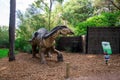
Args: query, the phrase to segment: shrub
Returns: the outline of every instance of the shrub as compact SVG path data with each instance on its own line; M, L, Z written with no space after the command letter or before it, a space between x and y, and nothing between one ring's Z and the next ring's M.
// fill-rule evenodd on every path
M8 51L10 50L6 49L0 49L0 58L7 57L8 55Z
M25 39L20 38L16 39L15 44L16 51L17 50L25 52L30 52L31 50L31 46L28 41L23 40Z
M8 57L8 55L9 49L5 48L1 49L0 50L0 58ZM18 54L18 51L15 51L15 54Z
M120 11L118 11L118 13L117 11L115 15L117 16L116 19L117 17L116 22L115 26L120 26Z
M95 28L95 25L97 27L104 26L102 27L109 26L110 25L107 18L103 15L99 15L97 16L93 16L95 17L88 18L86 22L89 23L93 23ZM89 25L87 26L91 27L93 26Z
M81 35L86 34L87 28L88 27L109 27L113 26L111 27L118 26L120 25L120 12L116 12L114 13L103 13L99 15L88 18L87 20L78 24L75 30L75 34L77 35Z
M8 28L7 26L0 26L0 47L4 48L8 48L9 46L9 41Z

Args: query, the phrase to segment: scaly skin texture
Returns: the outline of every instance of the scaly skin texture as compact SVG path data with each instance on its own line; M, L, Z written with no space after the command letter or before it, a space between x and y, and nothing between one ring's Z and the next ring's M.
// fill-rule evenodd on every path
M36 57L36 51L35 53L37 46L39 48L39 52L41 60L41 63L44 64L46 63L45 54L46 53L48 54L46 55L50 55L47 53L54 53L52 52L57 53L57 56L58 62L63 61L63 57L61 52L57 50L56 51L54 44L55 46L55 39L60 35L66 35L70 34L70 35L74 33L67 27L65 26L58 26L56 27L49 32L46 30L42 28L42 30L40 29L34 33L33 37L30 42L31 42L32 46L32 51L33 57ZM43 30L45 31L42 31Z

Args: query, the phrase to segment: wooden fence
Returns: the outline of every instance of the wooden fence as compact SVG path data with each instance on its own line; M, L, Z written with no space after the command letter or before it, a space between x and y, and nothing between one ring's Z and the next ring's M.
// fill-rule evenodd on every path
M74 52L83 52L82 39L82 37L81 36L78 36L74 37L62 37L57 40L57 44L56 48L59 50L64 50Z
M88 53L94 53L96 54L101 53L102 55L103 51L101 43L102 41L106 41L110 42L110 43L112 50L113 53L120 53L120 27L88 27L87 31L87 35L83 37L83 36L67 37L62 37L58 40L57 41L57 46L56 46L58 50L65 50L73 52Z
M96 27L90 27L92 28L88 28L87 31L87 36L86 49L87 53L103 53L103 51L101 43L102 41L106 41L110 42L110 43L112 50L113 53L120 53L120 27L98 27L100 28Z

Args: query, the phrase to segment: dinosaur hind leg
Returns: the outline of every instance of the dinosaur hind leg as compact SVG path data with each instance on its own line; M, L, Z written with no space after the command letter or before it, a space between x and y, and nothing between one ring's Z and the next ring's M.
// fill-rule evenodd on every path
M36 51L37 45L32 45L32 58L35 58L36 56Z
M41 51L39 51L40 56L41 60L41 64L46 64L45 54L44 54L46 50L47 49L42 48L44 49L41 49Z
M48 55L46 56L51 58L52 57L51 53L51 49L50 48L46 49L45 54L46 55Z

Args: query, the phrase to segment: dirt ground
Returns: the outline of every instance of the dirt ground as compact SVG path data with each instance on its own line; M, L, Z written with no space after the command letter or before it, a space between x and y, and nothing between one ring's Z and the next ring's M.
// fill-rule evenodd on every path
M40 59L38 58L32 58L32 55L27 53L20 53L16 55L16 61L10 62L8 62L8 58L6 58L0 59L0 80L120 80L120 54L112 55L111 54L111 58L109 62L109 65L106 65L104 61L103 55L86 54L72 53L63 52L64 60L64 62L57 62L56 56L54 53L51 58L46 58L47 60L47 64L40 64ZM66 64L69 63L69 78L66 79Z

